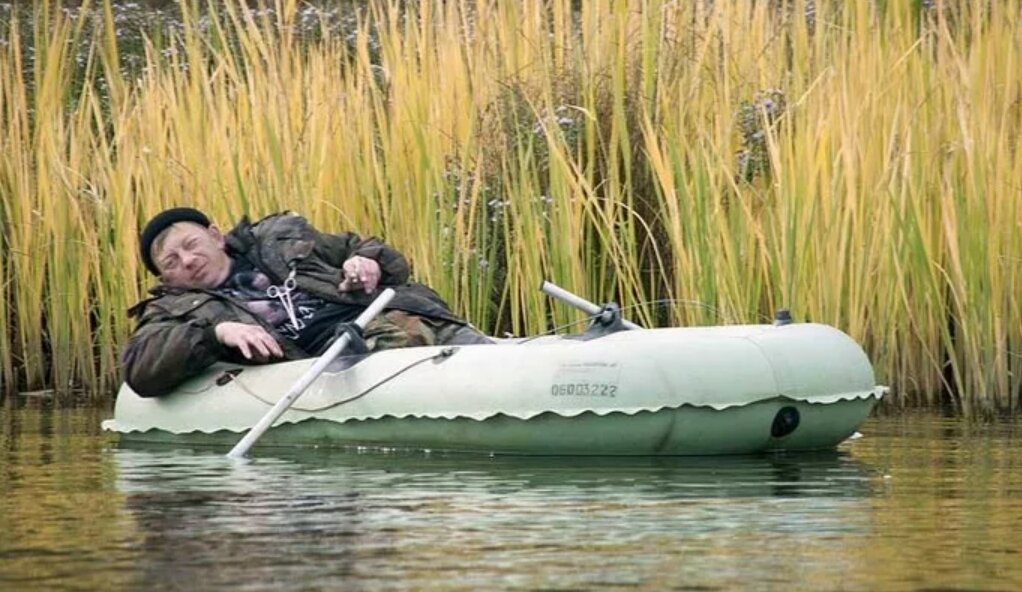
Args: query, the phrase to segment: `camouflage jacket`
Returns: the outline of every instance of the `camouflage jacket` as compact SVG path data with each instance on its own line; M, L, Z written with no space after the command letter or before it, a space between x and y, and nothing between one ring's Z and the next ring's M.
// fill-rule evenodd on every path
M359 291L341 292L336 288L342 280L342 264L350 257L358 255L376 260L381 268L380 287L395 287L396 293L388 308L464 324L434 291L424 285L408 282L410 269L403 255L375 238L363 239L354 233L326 234L315 229L300 215L286 213L269 216L253 224L244 218L225 238L231 256L245 258L279 285L294 267L298 287L329 302L367 306L376 295ZM137 327L129 339L122 356L123 379L141 396L159 396L171 391L184 380L197 374L216 361L248 363L236 349L224 347L216 338L214 328L220 323L229 321L260 324L276 337L288 359L301 359L309 355L247 310L242 303L211 290L177 289L160 285L151 290L151 296L131 308L128 315L138 318Z

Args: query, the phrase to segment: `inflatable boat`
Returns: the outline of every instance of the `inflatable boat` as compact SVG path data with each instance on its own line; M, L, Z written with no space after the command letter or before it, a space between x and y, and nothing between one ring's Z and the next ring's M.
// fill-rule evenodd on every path
M581 335L502 340L494 344L408 348L335 358L259 440L258 446L372 447L537 455L707 455L832 448L855 432L887 389L876 384L872 366L860 346L845 333L823 324L793 323L628 330L618 319ZM258 366L215 365L165 397L141 398L125 385L117 396L114 417L103 425L126 442L171 442L230 446L259 421L310 367L314 359Z

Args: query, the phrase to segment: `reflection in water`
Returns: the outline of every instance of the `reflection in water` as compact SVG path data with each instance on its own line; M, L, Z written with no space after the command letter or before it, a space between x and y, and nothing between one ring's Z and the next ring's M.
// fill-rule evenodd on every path
M199 583L223 585L300 582L315 587L344 582L374 586L383 578L411 589L449 585L468 587L497 578L518 585L642 584L688 545L694 550L729 539L762 545L774 537L799 548L822 543L829 533L869 528L863 516L871 482L866 468L845 454L698 459L485 458L414 453L292 452L235 464L208 450L115 449L118 489L144 538L145 586L174 581L184 587ZM743 567L726 565L740 579ZM683 563L669 568L677 574Z
M124 589L130 587L134 566L134 547L138 540L132 524L125 517L122 497L116 492L112 465L107 454L107 441L97 429L103 413L97 410L67 411L14 410L0 405L0 590L49 589Z
M931 416L872 419L861 429L866 436L825 454L703 458L644 458L492 457L376 451L356 452L259 450L255 460L237 463L223 457L226 450L118 447L98 430L103 413L0 409L0 590L385 589L389 590L564 589L833 590L1022 589L1022 466L1022 420L982 426Z
M222 454L115 450L114 459L118 468L117 489L126 495L126 507L144 536L142 550L144 559L140 565L144 586L164 586L168 582L189 590L196 585L229 587L245 582L253 585L307 581L309 564L318 578L344 577L349 573L354 544L348 543L361 532L357 495L348 488L325 489L313 480L289 477L289 467L269 461L261 466L230 462Z

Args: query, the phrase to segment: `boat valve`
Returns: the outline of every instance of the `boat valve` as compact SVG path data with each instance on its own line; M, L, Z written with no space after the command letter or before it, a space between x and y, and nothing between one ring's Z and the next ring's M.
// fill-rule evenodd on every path
M457 352L459 348L450 346L442 348L439 352L432 356L432 362L435 364L439 364L453 356Z

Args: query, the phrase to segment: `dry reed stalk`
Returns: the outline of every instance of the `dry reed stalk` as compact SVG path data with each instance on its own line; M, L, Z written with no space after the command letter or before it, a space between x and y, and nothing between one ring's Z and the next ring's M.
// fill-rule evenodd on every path
M0 49L0 175L5 254L0 270L9 298L0 308L8 333L0 338L0 379L27 385L117 384L117 347L131 329L122 312L151 282L135 260L135 232L142 221L164 207L185 202L207 209L222 224L283 209L302 211L324 230L353 229L382 236L410 256L419 278L434 286L483 329L526 333L583 320L577 313L549 303L535 288L546 277L594 300L617 299L642 323L760 322L778 308L791 307L797 318L835 324L866 345L883 381L894 384L898 403L939 404L945 391L962 413L984 415L1017 408L1022 392L1022 306L1014 295L1022 282L1020 111L1020 10L1015 3L964 2L953 12L905 3L650 3L465 1L440 3L369 2L350 40L330 35L306 42L296 36L297 2L280 2L260 13L230 1L222 12L201 15L184 3L182 32L168 45L147 44L141 77L125 77L108 1L102 35L82 67L104 80L102 96L90 85L77 92L69 52L82 27L49 14L33 33L38 57L29 94L18 42ZM13 21L7 38L22 35ZM48 352L63 361L47 367Z

